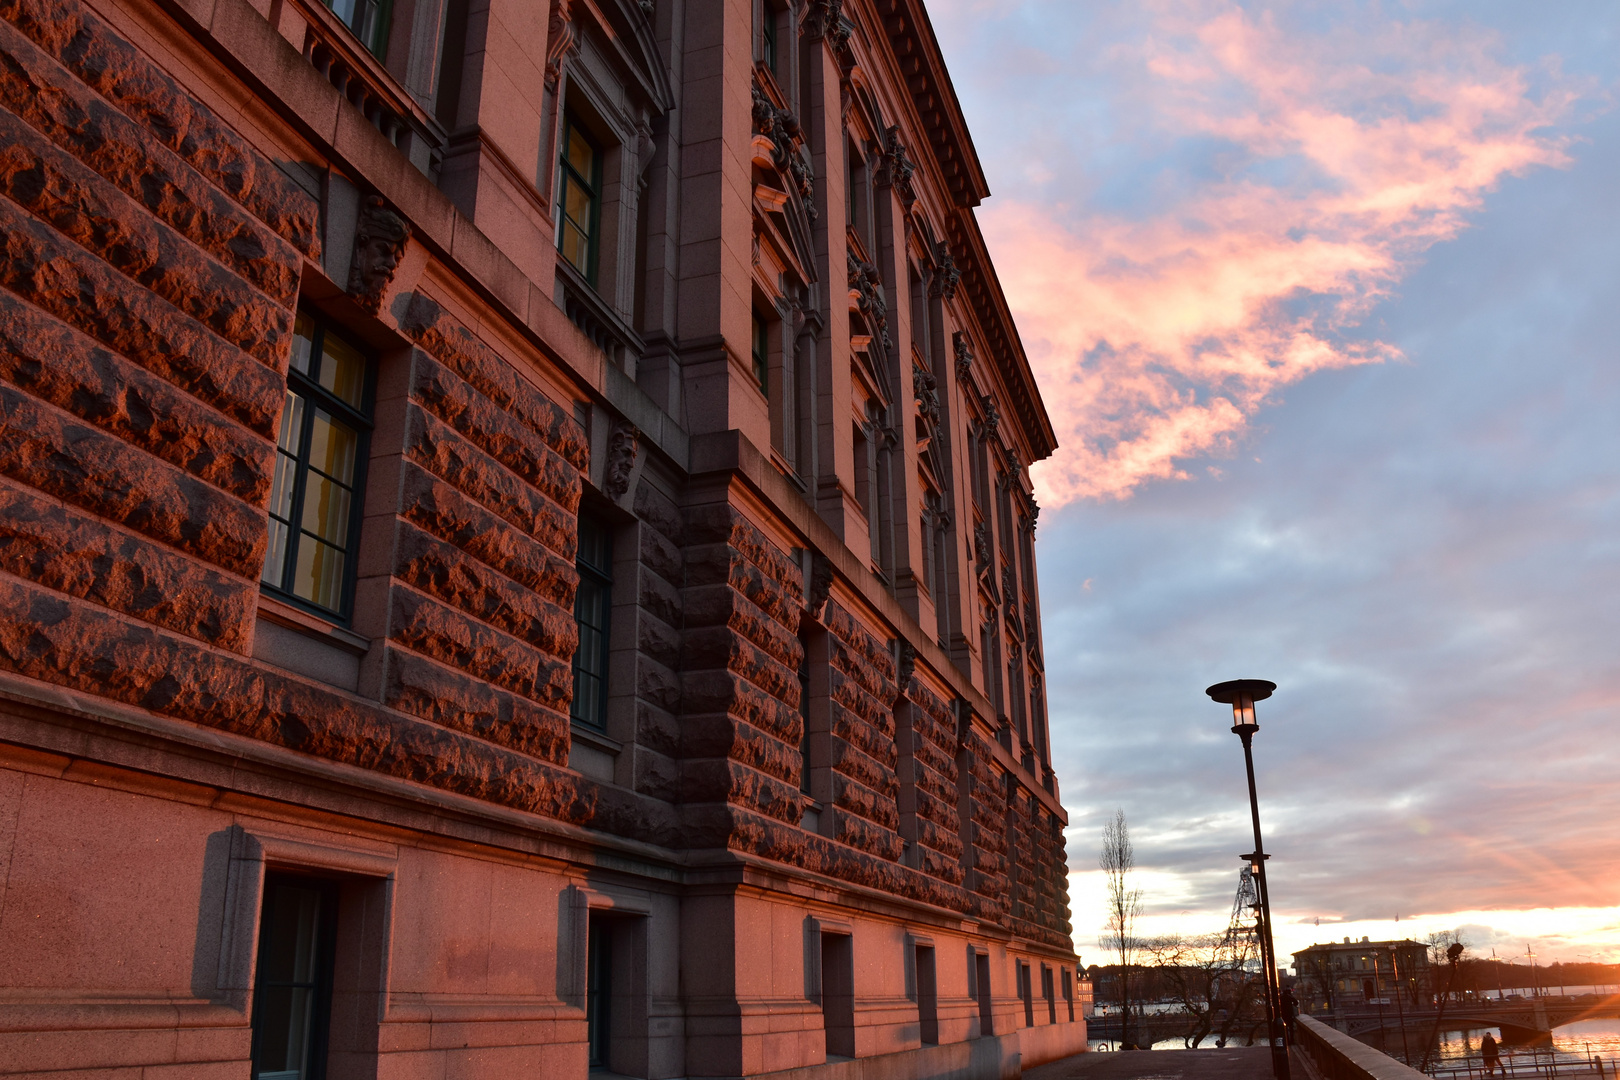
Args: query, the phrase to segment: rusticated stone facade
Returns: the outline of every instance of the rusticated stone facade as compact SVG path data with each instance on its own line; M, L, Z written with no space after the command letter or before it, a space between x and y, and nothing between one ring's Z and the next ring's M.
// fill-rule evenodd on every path
M0 1073L280 1077L751 1076L867 1058L884 1075L998 1077L1084 1047L1066 899L1065 820L1048 751L1029 465L1054 450L1054 438L972 212L987 190L920 1L474 0L0 0Z

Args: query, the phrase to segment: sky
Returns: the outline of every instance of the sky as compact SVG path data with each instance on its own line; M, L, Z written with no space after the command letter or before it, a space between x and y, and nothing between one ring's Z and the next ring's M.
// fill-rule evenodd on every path
M931 0L930 11L993 193L978 214L1063 447L1031 472L1042 504L1038 541L1053 750L1066 808L1076 949L1098 963L1104 892L1096 864L1104 819L1123 808L1134 838L1145 933L1213 932L1225 927L1250 834L1241 745L1204 687L1239 676L1277 682L1253 741L1279 954L1343 936L1384 938L1460 929L1475 954L1620 962L1620 146L1620 6L1609 0L1250 4L1215 0Z

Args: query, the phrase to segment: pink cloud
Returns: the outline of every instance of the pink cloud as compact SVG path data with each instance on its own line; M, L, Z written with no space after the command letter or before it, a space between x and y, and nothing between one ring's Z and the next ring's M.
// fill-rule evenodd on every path
M1044 502L1124 497L1150 479L1185 479L1188 460L1226 451L1278 390L1321 370L1395 359L1396 347L1354 333L1373 304L1388 295L1424 249L1456 235L1502 176L1567 163L1565 139L1547 132L1572 106L1571 93L1532 94L1529 73L1499 61L1493 39L1442 25L1383 23L1376 31L1302 35L1228 5L1160 6L1144 40L1123 51L1162 136L1225 144L1221 175L1135 216L993 199L981 218L1063 445L1035 474Z

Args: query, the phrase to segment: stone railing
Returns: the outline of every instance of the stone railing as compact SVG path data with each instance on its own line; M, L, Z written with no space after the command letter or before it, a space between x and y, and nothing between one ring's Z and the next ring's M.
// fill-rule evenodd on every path
M355 106L372 126L405 155L425 175L435 183L447 135L434 116L414 98L321 0L285 0L282 17L285 34L287 13L295 12L304 26L302 43L290 35L308 62Z
M1315 1019L1303 1015L1296 1018L1294 1029L1294 1044L1310 1061L1323 1080L1430 1080L1424 1074L1349 1036Z

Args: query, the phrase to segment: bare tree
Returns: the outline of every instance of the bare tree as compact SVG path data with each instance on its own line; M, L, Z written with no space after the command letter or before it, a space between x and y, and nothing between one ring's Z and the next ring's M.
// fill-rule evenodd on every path
M1163 995L1180 1003L1188 1022L1182 1038L1187 1049L1196 1049L1204 1039L1218 1033L1223 1044L1240 1031L1248 1031L1250 1041L1264 1014L1263 980L1256 968L1252 936L1226 933L1193 936L1173 935L1150 939L1141 945L1151 962Z
M1130 1047L1129 1033L1130 1009L1129 975L1138 945L1134 935L1141 904L1141 889L1132 885L1131 874L1134 868L1134 851L1123 809L1117 809L1113 818L1105 824L1099 864L1105 875L1108 891L1107 923L1104 932L1099 939L1099 947L1119 956L1119 992L1121 1007L1121 1046Z

